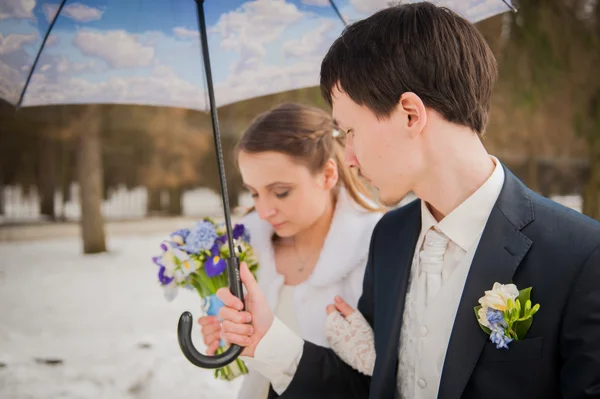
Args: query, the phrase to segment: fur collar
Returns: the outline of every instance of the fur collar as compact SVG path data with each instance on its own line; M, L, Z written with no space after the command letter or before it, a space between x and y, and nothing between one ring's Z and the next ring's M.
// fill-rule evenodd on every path
M364 267L367 261L368 249L373 228L382 215L382 213L367 212L350 197L344 188L339 193L330 228L325 240L321 253L313 272L306 282L310 285L318 287L336 283L343 279L351 272L357 268ZM260 263L257 275L260 284L269 284L283 277L276 272L273 249L271 238L274 231L269 223L260 219L255 211L244 217L243 222L249 231L251 243Z

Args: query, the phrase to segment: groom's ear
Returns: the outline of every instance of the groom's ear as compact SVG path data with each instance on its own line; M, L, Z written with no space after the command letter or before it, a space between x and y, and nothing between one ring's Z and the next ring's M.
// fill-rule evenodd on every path
M418 136L424 128L427 122L426 108L419 96L411 92L405 92L400 98L398 105L398 110L401 114L402 122L412 137Z

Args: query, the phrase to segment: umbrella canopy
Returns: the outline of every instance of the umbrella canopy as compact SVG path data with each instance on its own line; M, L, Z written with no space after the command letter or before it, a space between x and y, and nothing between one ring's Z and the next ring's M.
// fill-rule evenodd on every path
M0 97L13 104L18 104L23 93L21 106L90 103L116 103L182 107L208 111L210 107L203 68L196 4L195 0L67 0L54 21L62 0L3 0L0 5ZM318 85L320 62L329 46L345 26L329 0L205 0L204 6L217 106L223 105L258 96ZM475 22L510 9L502 0L447 0L434 2L449 7ZM388 0L336 0L334 4L345 21L350 22L367 16L388 4Z

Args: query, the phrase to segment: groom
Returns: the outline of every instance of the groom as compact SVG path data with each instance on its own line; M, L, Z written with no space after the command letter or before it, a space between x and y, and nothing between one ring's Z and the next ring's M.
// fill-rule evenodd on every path
M241 267L242 279L248 291L247 311L239 311L242 303L225 289L217 293L226 305L220 312L227 341L244 346L243 357L272 382L271 398L478 398L600 398L600 223L542 197L528 189L481 144L488 119L497 66L490 49L475 27L450 11L424 2L391 7L350 26L330 49L321 66L321 88L341 129L346 132L346 160L377 188L382 202L395 204L411 191L420 199L386 214L373 231L362 296L357 307L374 329L376 361L372 378L358 373L330 350L302 340L275 317L246 267ZM518 289L532 288L531 301L540 306L526 335L507 344L508 348L499 348L480 327L474 307L495 284L515 284Z

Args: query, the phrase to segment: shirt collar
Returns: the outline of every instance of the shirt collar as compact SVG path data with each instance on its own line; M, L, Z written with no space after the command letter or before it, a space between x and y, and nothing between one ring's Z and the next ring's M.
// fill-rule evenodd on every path
M482 233L492 209L496 202L504 183L504 170L499 160L495 157L491 156L495 164L494 171L481 187L438 223L423 200L421 202L422 232L425 233L432 227L443 233L452 241L466 252Z

